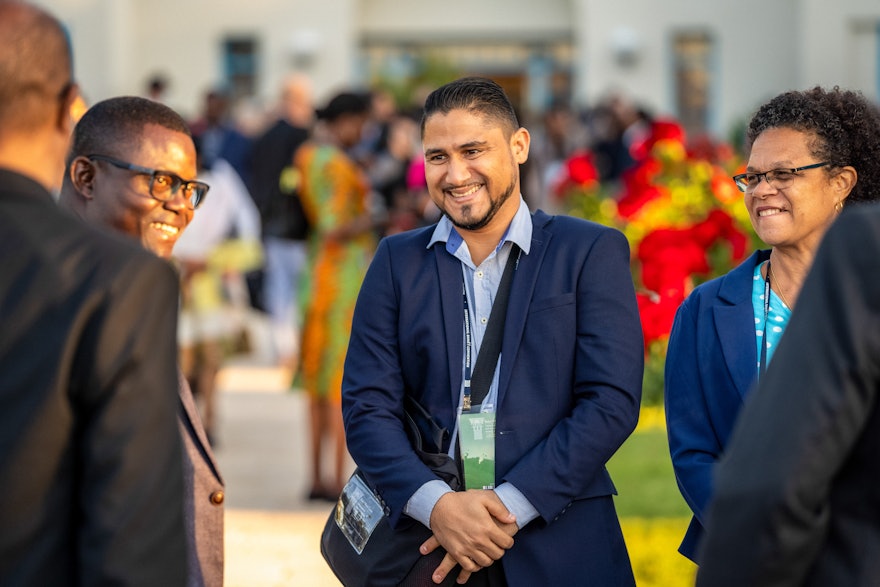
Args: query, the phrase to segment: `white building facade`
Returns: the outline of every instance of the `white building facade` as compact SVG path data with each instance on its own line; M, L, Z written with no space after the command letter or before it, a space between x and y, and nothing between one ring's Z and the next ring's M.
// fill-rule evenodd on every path
M781 91L820 85L857 89L876 101L880 96L880 1L876 0L617 0L447 0L442 3L388 0L39 0L68 26L74 48L76 75L89 102L120 94L143 94L147 78L160 71L171 82L169 102L188 117L197 115L204 92L213 87L227 86L237 95L270 104L286 74L301 70L313 78L319 101L342 88L369 87L380 77L400 80L413 75L426 60L434 60L459 73L488 75L502 83L525 113L538 113L558 96L579 107L591 105L612 91L622 91L652 112L681 119L690 130L724 136L763 101Z

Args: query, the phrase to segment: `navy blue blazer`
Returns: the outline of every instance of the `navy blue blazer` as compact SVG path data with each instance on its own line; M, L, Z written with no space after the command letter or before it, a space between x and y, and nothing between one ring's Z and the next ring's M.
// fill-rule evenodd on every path
M756 380L757 370L757 352L752 293L755 266L769 258L769 251L757 251L732 271L695 288L677 311L669 340L665 371L665 405L670 452L679 489L694 514L679 551L691 560L696 560L697 547L703 533L706 511L712 492L712 478L714 466L726 445L745 396Z
M573 217L552 217L540 211L534 214L530 254L523 254L512 284L501 356L496 441L496 481L511 482L541 514L515 536L515 545L502 559L509 585L566 584L633 585L632 574L610 495L616 492L604 465L630 434L638 419L644 358L642 336L629 265L629 246L621 232ZM452 431L461 385L463 356L462 277L461 263L446 251L443 242L427 248L434 226L384 238L368 271L357 302L343 381L342 402L349 452L384 501L393 526L416 523L402 514L405 504L421 485L436 478L412 450L402 426L404 393L413 395L445 426Z

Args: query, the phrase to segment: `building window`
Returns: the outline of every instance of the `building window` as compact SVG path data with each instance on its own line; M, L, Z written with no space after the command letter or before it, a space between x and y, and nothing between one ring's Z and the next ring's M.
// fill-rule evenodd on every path
M224 64L224 72L226 83L230 93L230 97L234 102L241 98L250 97L256 95L258 66L257 45L255 39L248 37L226 38L223 44Z
M678 32L674 38L674 53L675 85L677 114L688 135L692 137L707 133L709 127L711 84L712 79L711 64L713 56L714 44L710 35L705 31Z

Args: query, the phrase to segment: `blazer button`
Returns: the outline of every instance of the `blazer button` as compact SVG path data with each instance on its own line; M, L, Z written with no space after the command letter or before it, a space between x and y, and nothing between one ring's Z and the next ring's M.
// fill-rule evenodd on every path
M211 503L215 505L219 505L223 504L225 497L223 490L219 490L214 492L210 495L210 499Z

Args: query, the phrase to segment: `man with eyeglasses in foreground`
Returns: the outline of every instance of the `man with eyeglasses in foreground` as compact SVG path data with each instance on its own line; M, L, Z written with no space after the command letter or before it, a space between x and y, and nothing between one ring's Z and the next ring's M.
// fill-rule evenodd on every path
M70 113L77 94L68 39L60 22L44 11L26 3L0 0L0 307L0 488L0 583L3 587L89 585L185 585L186 567L181 444L175 428L176 347L175 342L177 279L168 264L115 236L101 234L58 209L51 195L60 185L73 122Z
M194 179L197 173L196 152L188 127L180 116L165 105L141 97L116 97L97 103L85 113L75 128L59 204L91 224L138 239L144 248L165 259L170 258L174 245L208 192L208 185ZM175 384L179 390L178 413L179 426L184 448L184 514L189 550L189 586L222 586L223 579L224 486L189 386L181 375Z

